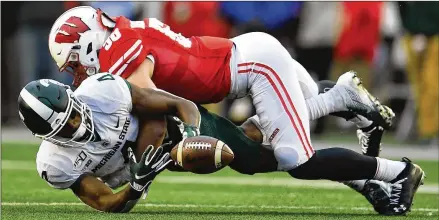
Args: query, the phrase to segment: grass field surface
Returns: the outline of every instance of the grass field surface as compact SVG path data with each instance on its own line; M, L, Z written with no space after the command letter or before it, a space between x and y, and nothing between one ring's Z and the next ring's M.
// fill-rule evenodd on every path
M415 204L407 217L386 217L377 215L365 199L359 194L338 183L327 181L304 181L292 179L285 173L258 174L253 176L242 175L228 169L209 175L198 175L187 173L174 173L166 171L159 176L153 184L146 200L141 200L135 208L128 214L117 214L101 213L94 210L81 203L70 190L54 190L36 174L35 157L39 145L31 144L2 143L2 206L1 211L2 219L98 219L246 219L439 219L439 211L438 174L439 168L438 161L416 161L427 173L426 185L420 187L419 192L415 198Z

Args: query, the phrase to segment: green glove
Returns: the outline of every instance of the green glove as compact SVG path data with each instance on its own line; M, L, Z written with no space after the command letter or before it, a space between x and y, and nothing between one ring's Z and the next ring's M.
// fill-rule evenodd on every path
M173 117L173 118L177 124L177 125L179 128L182 135L183 140L189 137L199 136L200 135L200 131L198 127L191 125L189 125L183 122L177 117Z
M168 143L159 147L154 151L154 145L149 145L146 149L138 163L136 162L135 157L131 149L129 149L130 159L130 169L131 177L130 186L135 190L141 192L149 188L149 187L156 176L165 169L166 166L172 161L170 158L169 152L162 154L164 147L170 144Z
M183 123L184 127L183 134L182 132L183 139L185 139L189 137L199 136L200 134L199 128L195 126L184 124L186 123Z

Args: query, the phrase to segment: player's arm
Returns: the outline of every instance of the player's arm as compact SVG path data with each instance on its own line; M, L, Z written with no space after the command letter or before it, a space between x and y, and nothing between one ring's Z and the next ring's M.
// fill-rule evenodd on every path
M129 212L135 205L144 192L148 193L148 189L156 176L165 169L165 168L171 161L169 157L169 153L162 154L163 148L169 146L160 146L155 151L153 145L149 145L146 149L138 163L136 162L133 152L130 153L130 166L131 180L129 185L119 192L115 193L104 183L93 176L86 174L79 177L70 187L77 197L86 204L100 211L109 212Z
M127 81L141 88L157 88L151 79L151 78L153 74L154 66L154 64L152 60L148 58L146 58L132 73L128 76Z
M139 191L135 190L129 185L122 190L117 193L113 193L110 187L106 185L101 181L95 177L90 175L85 174L78 179L71 187L71 189L78 198L86 204L95 209L100 211L107 212L127 212L131 210L137 202L142 195L143 191Z
M163 115L151 115L147 117L139 117L139 134L136 140L136 149L133 149L134 155L135 153L136 158L140 158L145 150L147 146L151 145L151 144L158 147L162 144L167 132L167 121ZM170 151L169 149L164 149L164 153Z
M131 84L131 88L132 104L134 113L141 115L173 115L178 117L184 122L184 126L183 135L186 137L199 135L199 129L201 117L198 109L196 105L192 102L183 98L176 96L164 91L156 89L147 88L143 89Z
M100 211L109 212L128 212L133 208L141 196L144 191L138 191L133 188L131 184L126 186L123 190L115 193L105 184L94 176L88 175L83 175L70 187L77 197L86 204ZM132 150L136 158L141 158L146 149L144 148L150 145L159 146L161 145L166 132L166 121L164 116L151 116L146 118L142 118L139 133L137 140L137 148Z

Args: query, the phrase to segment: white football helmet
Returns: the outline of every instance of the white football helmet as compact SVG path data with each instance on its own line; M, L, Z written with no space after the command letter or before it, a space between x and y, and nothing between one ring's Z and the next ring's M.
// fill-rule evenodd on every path
M115 24L114 20L100 10L87 6L79 6L71 9L63 13L55 22L51 29L49 36L49 48L51 55L57 64L60 71L66 71L74 75L74 80L73 85L77 86L86 78L91 75L98 73L100 68L98 56L99 51L110 34Z

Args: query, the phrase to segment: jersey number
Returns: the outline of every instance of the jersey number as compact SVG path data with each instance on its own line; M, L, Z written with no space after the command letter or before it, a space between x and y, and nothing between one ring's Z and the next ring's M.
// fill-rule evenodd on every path
M154 18L150 18L148 24L149 22L149 27L150 27L159 31L165 35L173 40L175 40L177 43L186 48L190 48L192 44L192 42L187 38L186 38L180 34L177 34L171 30L169 26Z
M110 74L106 74L102 76L97 79L99 82L105 81L108 80L115 80L115 78Z
M104 49L108 51L112 45L113 43L114 42L120 39L121 38L121 34L118 28L116 28L111 34L107 40L105 41L104 45Z

